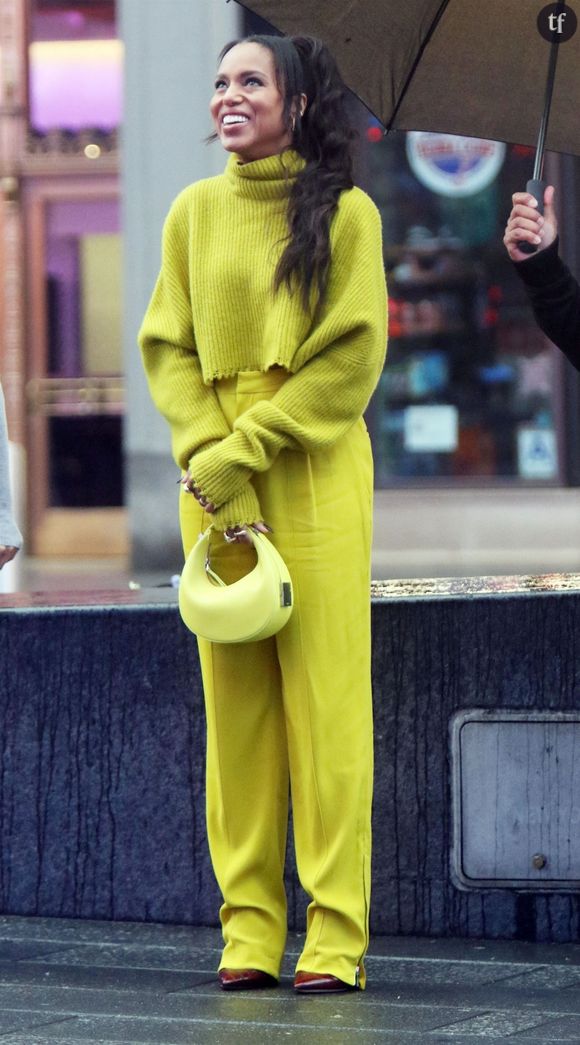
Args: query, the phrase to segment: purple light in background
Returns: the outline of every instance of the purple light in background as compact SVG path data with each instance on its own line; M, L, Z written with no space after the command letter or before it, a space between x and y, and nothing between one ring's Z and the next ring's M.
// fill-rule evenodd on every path
M86 20L85 15L79 11L70 11L64 13L64 18L68 25L75 29L79 29L85 26Z
M108 131L118 127L122 119L122 47L115 41L93 41L89 43L36 43L30 47L30 121L34 129L44 132L56 127L77 130L87 127L98 127Z

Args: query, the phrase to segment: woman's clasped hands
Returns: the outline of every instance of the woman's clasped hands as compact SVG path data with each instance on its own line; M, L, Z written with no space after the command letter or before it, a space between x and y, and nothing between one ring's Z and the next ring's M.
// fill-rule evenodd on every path
M195 484L193 479L189 470L188 470L179 481L187 493L192 493L203 509L210 514L214 513L216 509L216 505L209 501L205 496L199 487Z
M209 501L202 491L194 482L193 478L188 470L179 481L185 491L193 495L205 512L211 515L216 511L216 506L213 502ZM224 530L224 539L229 543L246 543L251 544L252 542L247 532L247 526L236 525L228 527ZM262 520L253 522L247 525L259 532L264 534L273 533L272 528Z

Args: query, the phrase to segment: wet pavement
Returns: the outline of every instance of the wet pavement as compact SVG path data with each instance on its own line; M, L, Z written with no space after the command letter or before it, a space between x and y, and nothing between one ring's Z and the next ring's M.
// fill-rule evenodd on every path
M0 1045L79 1045L86 1042L102 1045L183 1045L263 1045L287 1041L299 1045L354 1045L455 1043L506 1042L533 1045L580 1042L580 944L538 945L527 943L375 937L367 963L369 983L366 992L314 998L293 995L292 970L302 942L299 935L290 936L281 984L274 990L224 994L214 979L221 945L219 930L154 924L6 917L0 919Z

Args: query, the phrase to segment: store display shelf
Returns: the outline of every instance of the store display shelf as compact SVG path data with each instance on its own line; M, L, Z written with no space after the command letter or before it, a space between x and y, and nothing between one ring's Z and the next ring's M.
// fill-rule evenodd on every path
M457 324L448 324L443 327L439 326L416 330L391 332L390 336L392 340L404 341L419 340L428 340L435 337L465 335L469 331L465 324L459 323Z
M388 288L394 289L398 292L407 294L417 292L449 290L447 291L461 291L468 287L473 287L476 281L476 273L466 273L453 276L447 276L432 273L410 279L404 279L397 277L392 273L387 273Z

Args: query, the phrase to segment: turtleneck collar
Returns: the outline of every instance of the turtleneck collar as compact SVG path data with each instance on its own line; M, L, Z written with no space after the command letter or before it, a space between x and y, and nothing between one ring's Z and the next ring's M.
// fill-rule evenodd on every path
M225 171L227 182L232 191L241 196L262 200L281 199L288 196L292 184L298 173L305 165L305 159L295 150L287 150L282 153L245 163L241 163L238 154L232 154L229 158Z

